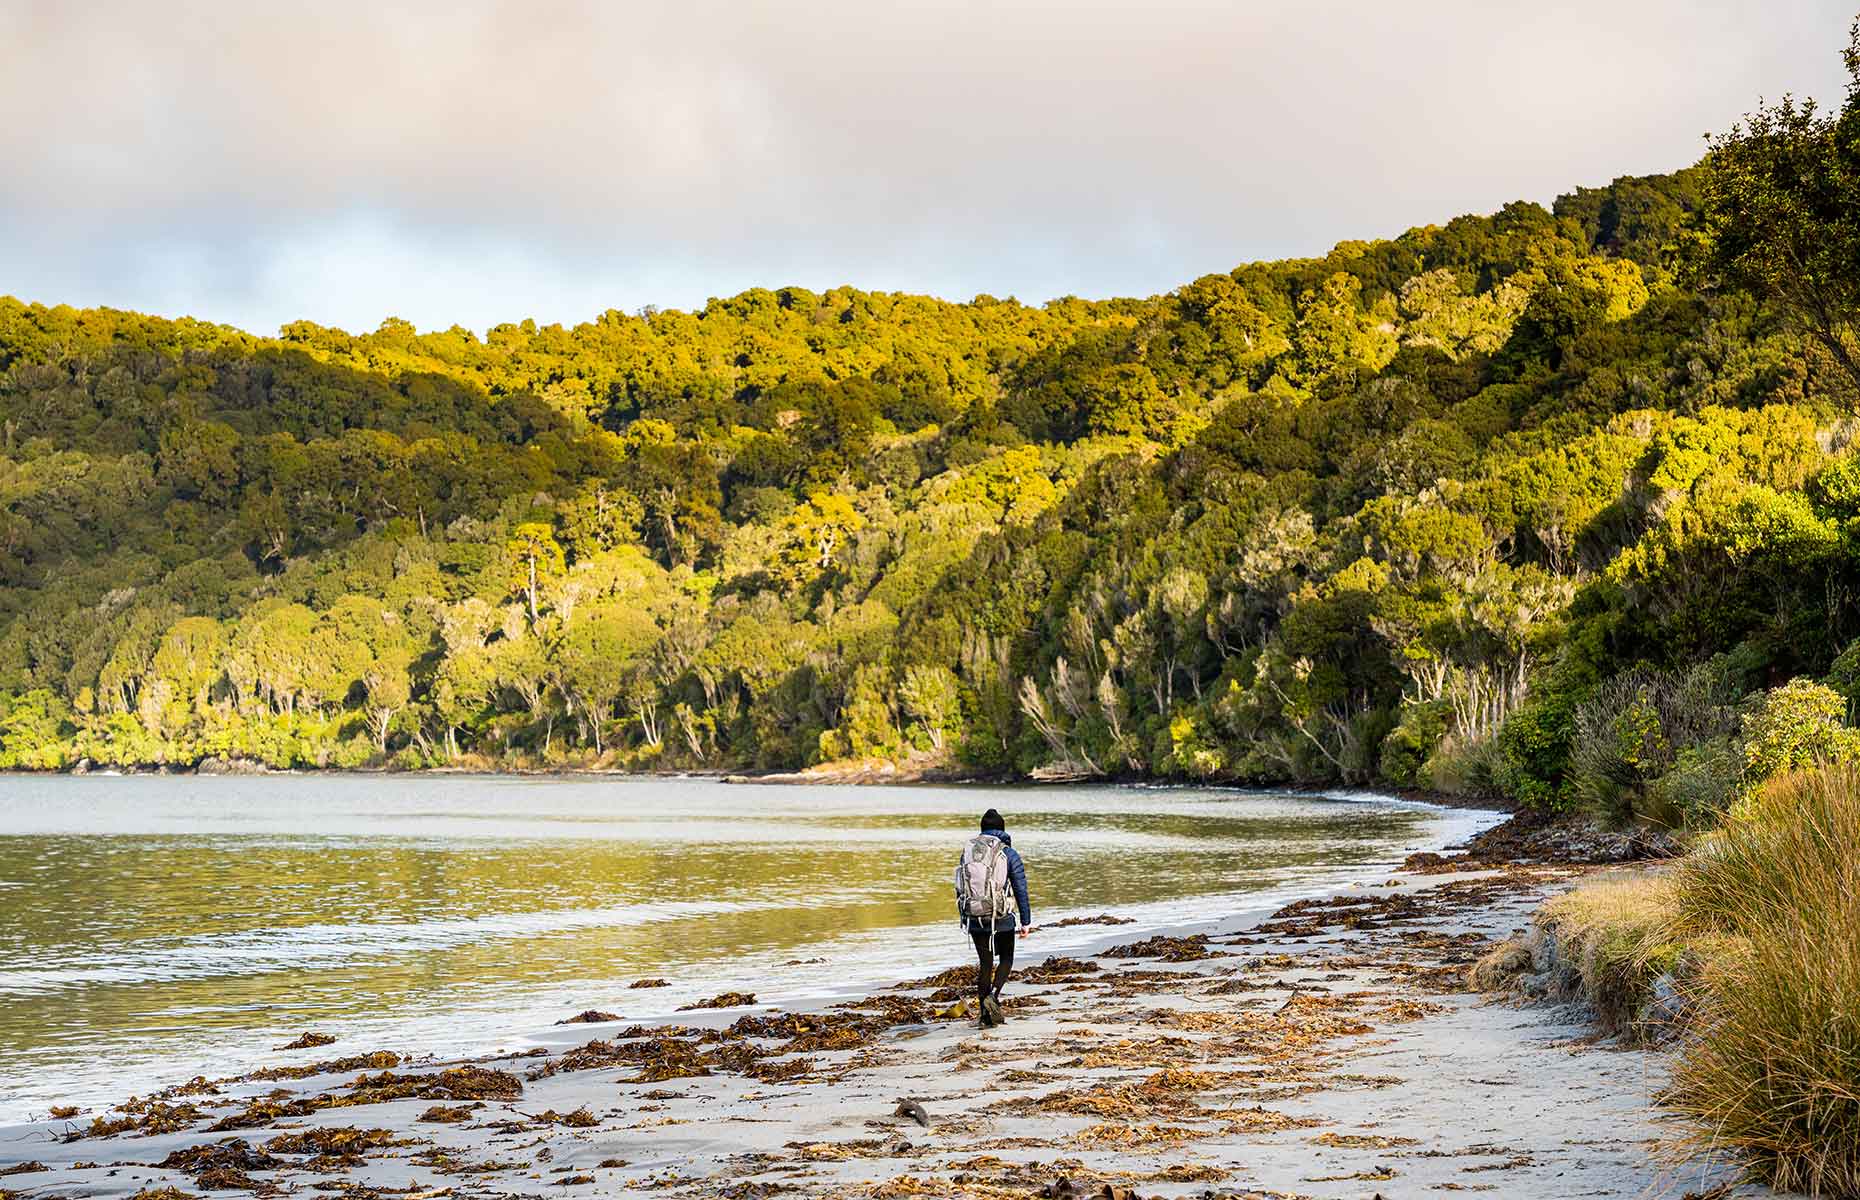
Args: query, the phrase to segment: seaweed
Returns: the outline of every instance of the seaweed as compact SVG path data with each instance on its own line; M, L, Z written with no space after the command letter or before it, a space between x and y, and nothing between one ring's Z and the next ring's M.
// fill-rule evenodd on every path
M1072 1134L1070 1140L1083 1147L1095 1149L1134 1149L1176 1145L1212 1136L1206 1132L1186 1127L1161 1125L1099 1124Z
M392 1130L374 1128L368 1129L346 1126L342 1127L324 1127L275 1136L265 1144L265 1150L274 1153L297 1154L349 1154L371 1148L395 1145L395 1136Z
M888 994L878 994L836 1006L842 1009L859 1011L876 1009L886 1025L925 1024L936 1015L931 1006L923 1000Z
M792 1058L778 1062L762 1061L752 1064L747 1073L759 1081L767 1083L794 1081L813 1074L817 1061L807 1058Z
M578 1128L587 1128L599 1125L599 1119L585 1105L567 1113L558 1113L550 1108L530 1119L538 1123Z
M1104 952L1103 958L1154 958L1169 962L1186 962L1226 956L1223 952L1209 949L1209 937L1205 933L1184 937L1173 937L1160 935L1115 947Z
M810 1032L792 1038L780 1048L780 1053L813 1052L827 1052L853 1049L866 1044L875 1038L877 1030L855 1025L842 1025L837 1027Z
M1035 983L1052 983L1075 982L1087 976L1102 972L1103 968L1097 962L1061 956L1054 956L1040 963L1016 970L1015 976L1020 982Z
M711 1070L698 1055L694 1043L679 1038L663 1038L647 1043L647 1053L639 1059L640 1069L632 1082L641 1083L653 1083L675 1078L711 1075Z
M616 1022L623 1019L616 1014L594 1009L588 1009L578 1014L556 1022L557 1026L581 1023L603 1023Z
M140 1101L131 1100L118 1109L126 1115L114 1118L96 1117L88 1128L68 1132L62 1140L69 1142L91 1137L104 1137L132 1131L148 1136L178 1132L206 1118L206 1113L191 1104L171 1105L155 1100Z
M726 992L710 998L680 1007L678 1011L688 1011L742 1007L756 1004L756 999L754 993Z
M706 1062L700 1058L695 1041L664 1030L643 1030L644 1036L613 1042L596 1039L554 1058L531 1071L528 1077L533 1081L564 1071L578 1071L636 1064L642 1071L634 1082L656 1082L664 1079L712 1074Z
M770 1013L744 1015L718 1034L716 1038L758 1038L765 1039L790 1038L831 1028L838 1017L828 1014Z
M306 1031L296 1039L286 1044L273 1048L278 1051L283 1051L313 1048L330 1044L338 1040L334 1036L322 1033Z
M425 1110L416 1120L431 1123L456 1123L468 1120L474 1111L482 1107L482 1104L453 1106L435 1105Z
M887 1154L891 1143L885 1139L866 1138L840 1142L810 1142L792 1141L785 1143L784 1148L795 1152L795 1156L804 1161L844 1161L856 1158L880 1157Z
M255 1180L244 1171L235 1167L215 1167L204 1171L196 1177L196 1184L207 1191L242 1190L271 1194L278 1190L275 1184Z
M733 1073L746 1074L767 1052L744 1041L738 1041L718 1048L703 1056L703 1061L708 1065Z
M199 1175L210 1170L231 1170L244 1171L276 1169L284 1164L270 1154L256 1150L242 1138L226 1138L213 1143L205 1143L172 1152L160 1162L159 1166L192 1175Z
M402 1099L458 1101L471 1100L515 1100L523 1093L522 1081L508 1072L470 1065L445 1069L435 1074L397 1074L385 1070L375 1075L360 1074L350 1085L351 1095L327 1098L329 1107L369 1104Z
M912 981L907 981L894 985L892 990L900 991L961 986L974 987L978 965L972 962L959 966L948 968L932 976Z
M322 1106L317 1099L303 1099L285 1102L263 1099L253 1101L245 1110L227 1116L208 1127L208 1132L220 1132L268 1125L281 1118L305 1116L315 1112Z
M402 1060L398 1054L388 1051L377 1051L371 1053L302 1065L259 1069L241 1077L241 1081L274 1081L302 1079L324 1074L345 1073L354 1071L391 1069L400 1065Z

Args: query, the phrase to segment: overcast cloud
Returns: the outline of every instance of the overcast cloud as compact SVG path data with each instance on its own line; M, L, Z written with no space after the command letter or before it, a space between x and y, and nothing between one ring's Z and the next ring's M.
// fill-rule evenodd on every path
M396 314L427 328L588 319L604 309L692 305L754 285L855 286L947 295L1148 295L1247 260L1322 252L1339 239L1395 235L1410 226L1688 163L1758 98L1792 91L1838 102L1850 1L1758 4L1684 0L1412 0L1228 0L700 3L130 3L0 0L0 291L28 299L201 316L267 332L299 316L360 331Z

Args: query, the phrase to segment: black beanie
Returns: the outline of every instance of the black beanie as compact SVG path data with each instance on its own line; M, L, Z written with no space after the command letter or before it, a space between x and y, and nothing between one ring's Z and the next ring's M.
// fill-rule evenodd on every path
M1004 820L996 809L991 808L982 815L980 826L982 833L995 832L1004 832L1006 828Z

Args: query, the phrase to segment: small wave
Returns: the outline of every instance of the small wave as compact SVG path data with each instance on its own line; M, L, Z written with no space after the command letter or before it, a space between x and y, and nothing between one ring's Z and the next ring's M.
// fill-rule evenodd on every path
M525 939L589 929L634 927L695 918L789 907L788 898L757 901L678 901L403 922L326 923L156 941L96 954L87 960L45 969L0 969L0 996L34 996L80 986L202 979L274 971L327 968L358 960L427 953L490 941Z

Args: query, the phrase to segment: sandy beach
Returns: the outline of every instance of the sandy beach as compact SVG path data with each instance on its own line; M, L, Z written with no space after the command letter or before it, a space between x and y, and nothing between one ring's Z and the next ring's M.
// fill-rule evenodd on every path
M181 1086L116 1110L75 1113L0 1129L0 1192L23 1197L310 1193L349 1197L714 1196L1013 1197L1091 1195L1108 1186L1146 1197L1398 1197L1458 1191L1520 1197L1750 1196L1769 1192L1728 1188L1723 1168L1662 1165L1652 1153L1662 1130L1650 1098L1663 1082L1663 1055L1596 1041L1581 1012L1469 994L1465 968L1494 943L1525 927L1535 903L1599 867L1555 864L1487 865L1470 860L1406 871L1257 918L1126 936L1110 921L1090 953L1042 960L1037 933L1023 943L1004 1027L981 1030L968 1012L973 964L927 963L924 978L810 1013L732 1004L683 1014L678 1026L579 1022L531 1032L531 1050L464 1062L406 1061L387 1051L320 1061L316 1047L301 1051L303 1066ZM928 1127L899 1107L914 1100Z

